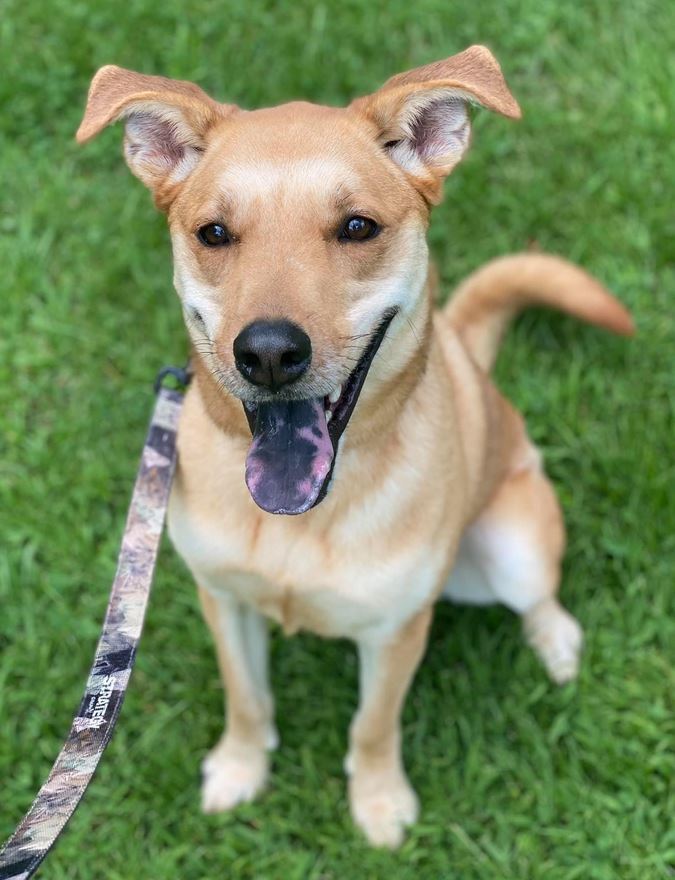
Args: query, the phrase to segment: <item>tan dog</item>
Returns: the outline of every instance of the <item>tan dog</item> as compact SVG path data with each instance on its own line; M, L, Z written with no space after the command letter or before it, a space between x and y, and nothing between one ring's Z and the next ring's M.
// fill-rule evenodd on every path
M441 596L473 603L501 602L523 617L526 635L556 683L576 676L582 639L580 627L556 600L565 538L559 505L519 415L488 379L504 326L519 307L532 303L551 305L624 335L633 332L630 316L597 282L572 265L553 257L524 255L497 259L464 282L445 310L434 311L425 237L430 207L441 198L442 183L469 146L469 102L517 119L521 113L488 49L474 46L455 57L394 77L374 94L340 109L297 103L251 112L215 102L194 85L105 66L94 78L78 139L85 142L114 120L126 119L125 159L168 215L175 260L175 282L193 345L196 379L187 395L179 434L180 467L171 503L169 531L194 575L217 648L228 700L226 733L204 764L203 808L210 812L228 809L260 792L268 777L268 753L277 743L267 671L266 616L291 633L304 629L357 642L361 666L361 701L351 729L347 766L352 814L373 845L397 846L417 814L417 801L401 764L399 713L424 649L434 601Z

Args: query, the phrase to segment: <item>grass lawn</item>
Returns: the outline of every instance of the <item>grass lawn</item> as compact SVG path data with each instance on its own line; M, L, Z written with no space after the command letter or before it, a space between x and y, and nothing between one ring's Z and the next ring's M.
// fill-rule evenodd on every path
M587 645L580 681L559 691L549 684L510 613L441 607L404 716L406 761L423 806L420 822L397 854L369 850L350 824L341 764L356 693L356 660L350 644L274 634L272 659L282 741L269 790L259 802L221 817L199 815L199 761L221 731L222 697L213 652L190 578L167 542L162 556L136 671L117 732L87 798L40 875L51 880L209 880L224 877L264 880L412 878L475 880L649 880L674 876L673 573L675 562L674 422L675 154L675 4L655 1L562 3L558 0L391 0L386 6L346 0L338 4L129 0L124 4L63 0L0 0L0 774L0 840L13 829L51 765L78 703L103 613L158 366L185 359L185 338L172 286L168 235L146 192L121 162L119 127L82 149L73 142L89 80L97 67L108 62L197 81L216 96L253 108L299 96L334 104L374 88L394 72L452 54L477 41L492 46L526 115L520 125L479 113L472 152L448 183L445 203L436 211L430 237L447 290L483 260L533 245L575 259L606 282L635 312L639 336L629 343L550 313L529 313L513 329L498 366L500 384L524 411L562 498L570 533L563 596L586 629Z

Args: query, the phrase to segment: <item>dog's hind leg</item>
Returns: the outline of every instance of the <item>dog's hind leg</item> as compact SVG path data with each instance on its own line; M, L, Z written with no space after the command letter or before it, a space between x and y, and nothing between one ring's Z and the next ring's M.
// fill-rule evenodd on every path
M577 621L562 607L557 598L560 576L560 564L565 542L564 526L560 509L551 484L541 469L538 452L531 446L531 453L523 464L508 475L484 509L463 535L456 565L444 593L450 600L475 604L501 603L522 616L526 639L542 660L551 678L561 685L577 676L583 633Z
M273 723L273 701L268 681L267 660L267 624L263 617L228 594L215 595L200 587L199 594L204 614L215 640L221 674L227 693L227 712L226 729L222 738L203 763L202 809L209 813L227 810L242 802L251 800L264 787L268 773L268 751L277 745L277 735Z

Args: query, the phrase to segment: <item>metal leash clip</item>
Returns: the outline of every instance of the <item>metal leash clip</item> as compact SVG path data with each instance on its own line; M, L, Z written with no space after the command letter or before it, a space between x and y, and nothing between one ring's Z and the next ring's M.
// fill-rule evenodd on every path
M157 375L154 384L154 388L155 394L158 394L161 388L167 386L165 385L167 378L173 377L177 386L176 390L185 391L189 385L193 375L191 363L189 360L184 368L169 365L162 368Z

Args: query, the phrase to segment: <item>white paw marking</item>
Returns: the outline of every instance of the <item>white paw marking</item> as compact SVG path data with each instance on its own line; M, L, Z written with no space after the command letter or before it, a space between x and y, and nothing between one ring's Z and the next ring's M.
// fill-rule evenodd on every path
M212 750L201 765L204 777L202 788L202 810L206 813L215 813L232 809L238 804L250 801L264 788L268 774L268 758L265 750L251 749L230 749L226 743Z
M350 803L353 819L363 832L371 845L393 849L399 847L404 839L405 829L416 821L419 810L418 800L412 788L403 776L375 785L369 779L365 785L356 776L353 780L350 789Z
M577 620L556 602L544 602L525 616L525 632L527 640L540 657L551 679L558 684L564 684L576 678L578 674L583 638L582 630Z

